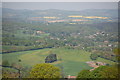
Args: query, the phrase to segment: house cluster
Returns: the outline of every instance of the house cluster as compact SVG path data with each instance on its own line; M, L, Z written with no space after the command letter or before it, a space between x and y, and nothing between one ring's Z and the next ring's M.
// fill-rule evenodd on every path
M90 36L84 36L87 38L92 39L100 35L104 36L105 35L109 36L108 35L110 34L105 34L105 32L103 31L99 32L97 32L94 34L88 35Z
M98 66L103 66L107 64L103 62L101 62L90 61L86 62L86 63L90 66L94 68L89 70L91 71L95 70L93 69L100 67ZM68 77L66 78L71 79L75 79L77 77L75 76L68 75Z
M70 36L76 38L82 34L78 32L79 33L71 33Z
M68 75L68 77L66 78L71 79L75 79L77 77L75 76Z
M61 22L65 22L67 20L54 20L50 21L46 21L49 23Z
M40 31L36 31L37 34L44 34L46 32Z
M89 70L91 71L94 70L94 69L99 67L100 66L105 66L107 64L103 62L101 62L89 61L85 63L87 63L90 67L92 67L94 68Z
M52 36L48 37L52 40L60 40L60 38L56 37L50 37Z

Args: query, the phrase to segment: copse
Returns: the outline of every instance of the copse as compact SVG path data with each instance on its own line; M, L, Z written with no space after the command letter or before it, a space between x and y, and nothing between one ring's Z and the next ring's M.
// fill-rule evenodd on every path
M117 80L119 78L120 74L118 72L118 67L117 66L113 66L111 67L109 66L104 69L104 70L99 73L103 75L100 77L105 78L115 78Z
M34 66L30 72L30 78L47 78L45 79L49 78L48 79L52 78L57 79L61 78L61 76L60 69L57 67L48 63L40 63L42 64L38 64Z
M95 54L91 54L90 57L92 60L96 60L98 57L98 55L94 53Z
M102 75L104 75L100 73L102 72L109 66L101 66L97 68L92 71L91 71L89 75L90 75L90 78L103 78Z
M47 56L45 60L45 63L51 63L57 61L57 59L56 54L51 54Z
M89 75L90 71L88 70L82 70L80 73L79 72L76 80L80 80L80 78L89 78Z
M78 80L80 80L82 78L93 78L91 79L100 78L114 78L114 80L118 80L119 76L120 76L118 72L118 68L115 66L101 66L97 68L92 71L87 70L83 70L78 74L77 79Z

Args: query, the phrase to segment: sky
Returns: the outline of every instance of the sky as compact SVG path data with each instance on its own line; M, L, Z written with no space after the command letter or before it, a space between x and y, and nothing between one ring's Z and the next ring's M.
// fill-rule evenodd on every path
M118 2L120 0L0 0L3 2Z
M36 10L40 10L53 9L68 10L73 10L77 11L87 9L117 9L118 7L118 3L116 2L3 2L2 5L3 8L19 9L25 9Z

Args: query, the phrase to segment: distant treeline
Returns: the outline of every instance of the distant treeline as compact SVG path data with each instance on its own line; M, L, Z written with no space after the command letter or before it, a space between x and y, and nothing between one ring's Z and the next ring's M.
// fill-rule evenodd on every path
M42 48L36 48L23 50L13 51L4 52L0 53L1 54L9 53L18 52L25 51L36 50L48 48L54 48L52 47L46 47Z

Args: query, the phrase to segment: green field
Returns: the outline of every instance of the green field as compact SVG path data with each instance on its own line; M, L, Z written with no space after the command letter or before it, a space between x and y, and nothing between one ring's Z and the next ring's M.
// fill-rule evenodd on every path
M64 74L68 75L72 75L74 76L78 74L78 72L79 72L84 69L91 69L93 68L89 66L85 63L88 61L91 61L90 57L89 57L91 53L81 50L72 49L58 48L53 48L51 49L44 49L38 50L24 51L11 53L5 54L2 55L3 60L8 60L10 64L15 63L23 65L23 67L26 66L31 67L35 65L35 64L44 63L44 61L47 55L51 54L52 53L57 54L58 61L53 63L50 63L59 67L62 66L63 68ZM97 61L105 62L110 64L114 64L114 62L100 58L99 57ZM21 62L18 62L20 58Z

